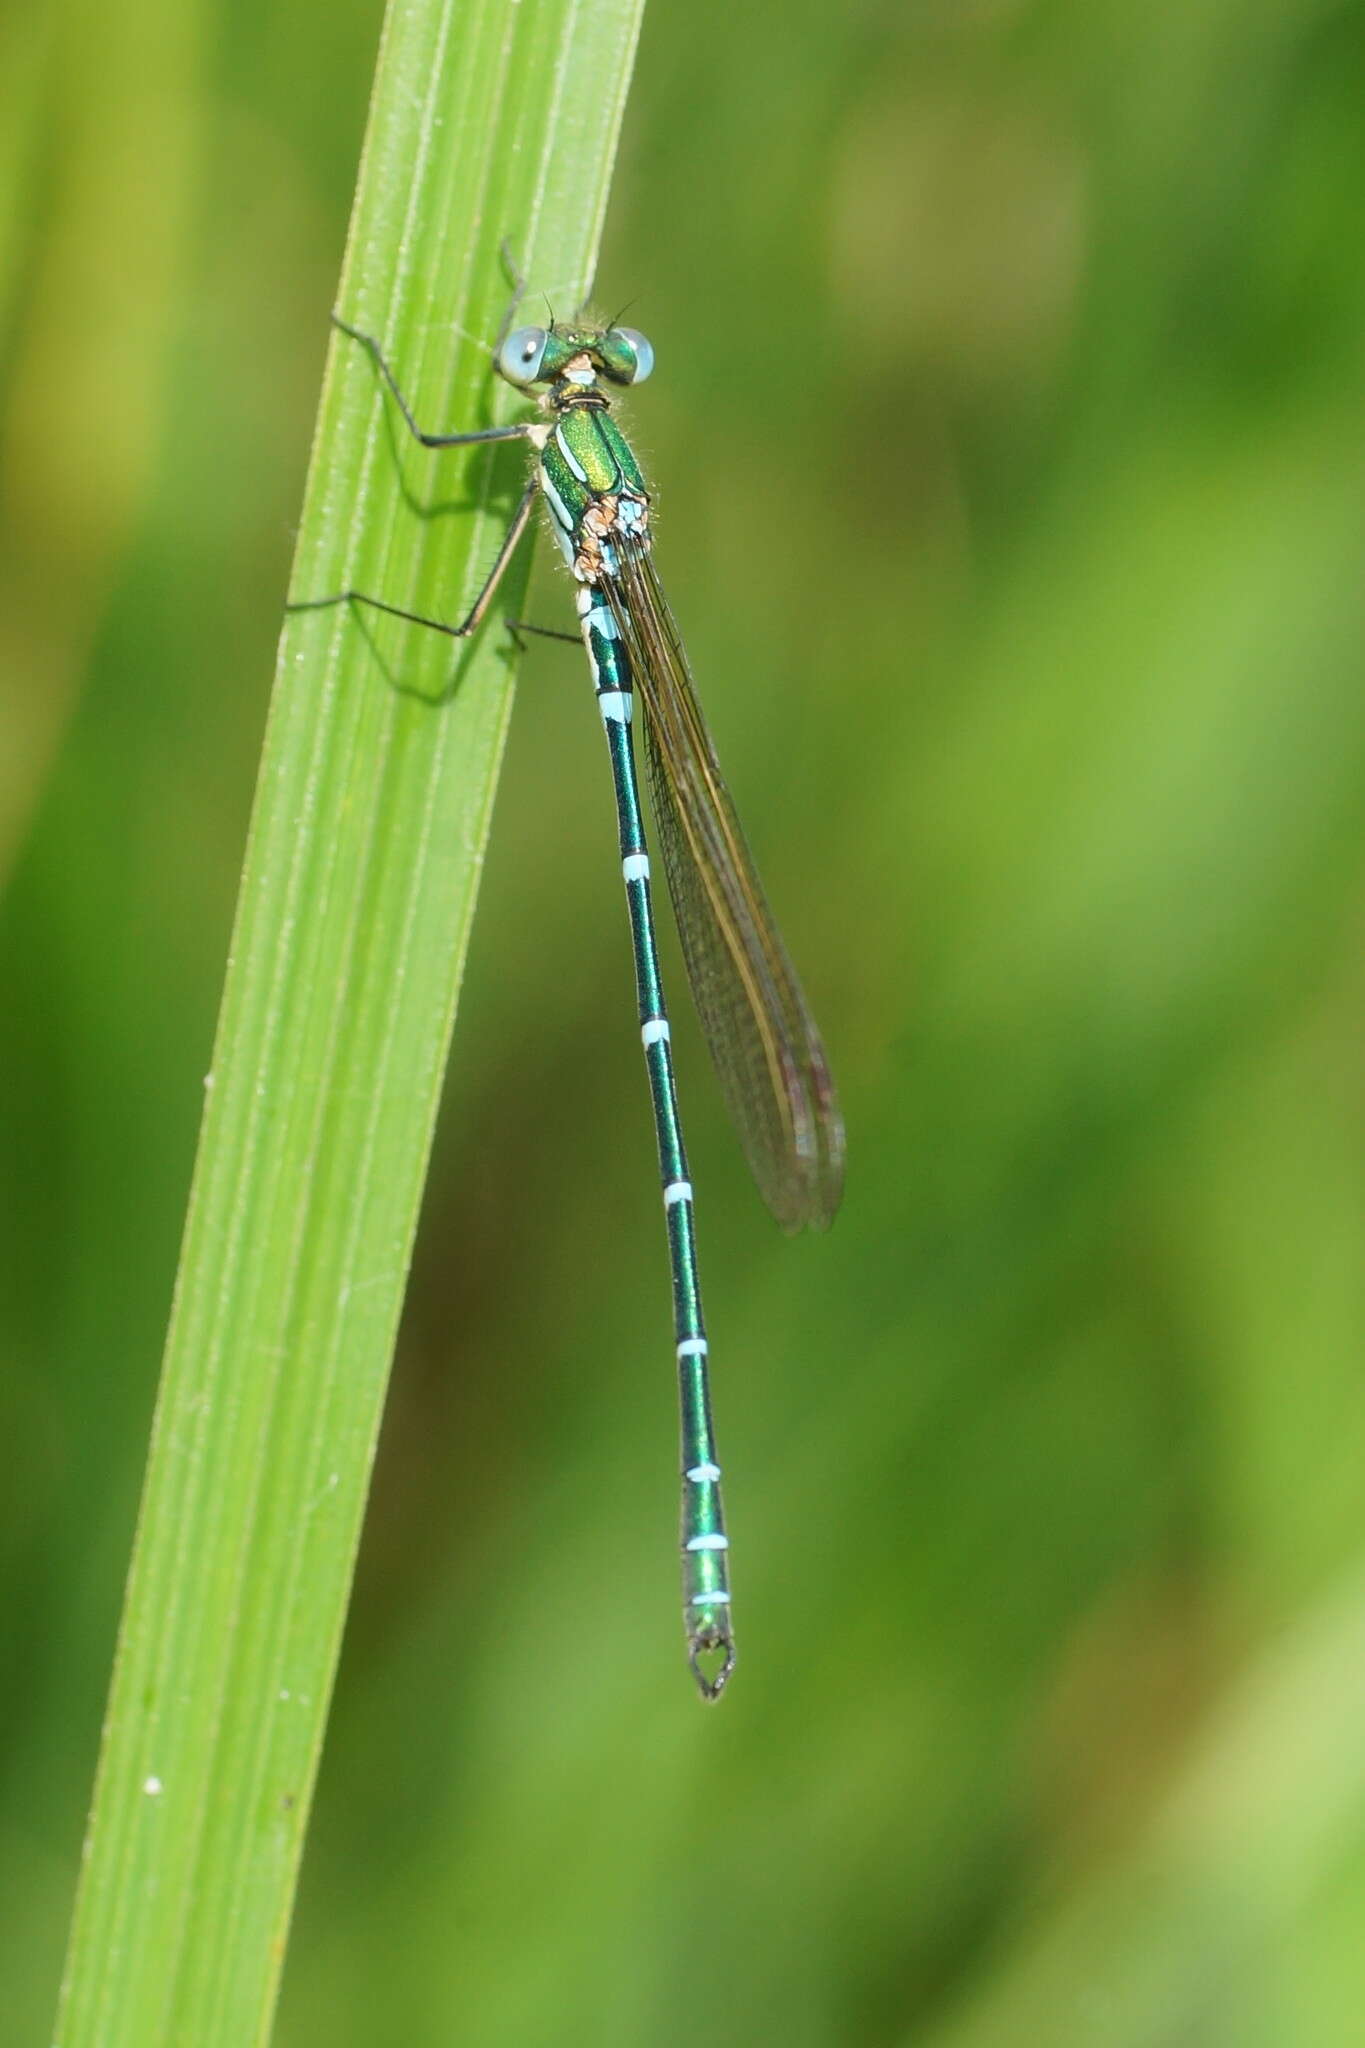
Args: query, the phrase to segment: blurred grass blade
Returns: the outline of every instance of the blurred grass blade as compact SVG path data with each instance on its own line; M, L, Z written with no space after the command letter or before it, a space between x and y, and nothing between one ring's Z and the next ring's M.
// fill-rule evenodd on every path
M1365 1754L1358 1735L1365 1707L1365 1575L1354 1561L1317 1601L1247 1663L1177 1760L1152 1817L1082 1864L1068 1889L1051 1869L1032 1913L1021 1911L993 1960L939 2025L906 2033L904 2048L1068 2048L1079 2039L1102 2048L1150 2048L1160 2043L1266 2044L1356 2039L1355 2015L1324 2002L1311 1966L1307 2008L1328 2030L1301 2032L1295 2018L1296 1945L1313 1962L1330 1944L1303 1937L1337 1877L1350 1899L1358 1897L1360 1817L1365 1807Z
M510 655L496 626L469 648L343 607L294 616L282 645L56 2039L69 2048L151 2048L173 2040L213 2048L267 2037L507 714ZM487 422L512 395L492 390L486 351L507 295L497 251L504 236L536 287L573 306L589 284L638 25L639 0L509 7L500 0L416 0L389 13L339 306L383 340L423 421L458 426ZM292 588L298 598L356 585L449 619L462 613L523 476L515 448L432 457L400 438L365 351L334 337Z

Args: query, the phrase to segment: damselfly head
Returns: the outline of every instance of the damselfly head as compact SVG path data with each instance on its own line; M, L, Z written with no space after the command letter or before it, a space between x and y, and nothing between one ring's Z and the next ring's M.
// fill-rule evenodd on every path
M498 371L509 382L522 389L567 377L573 382L592 383L599 374L620 385L640 383L652 372L654 357L652 346L640 332L627 328L594 329L528 326L512 331L503 343L495 360ZM580 369L571 368L577 357L585 359Z

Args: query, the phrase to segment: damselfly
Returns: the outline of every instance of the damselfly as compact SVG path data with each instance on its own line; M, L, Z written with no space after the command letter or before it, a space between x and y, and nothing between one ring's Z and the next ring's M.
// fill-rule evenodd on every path
M510 328L515 298L495 350L495 369L520 392L536 393L540 417L463 433L421 429L377 340L334 316L339 329L368 350L416 440L432 449L519 439L530 442L537 461L491 570L465 620L450 626L353 589L291 606L295 610L354 600L460 639L477 631L540 495L575 582L579 622L609 749L633 951L640 1028L650 1085L669 1243L681 1406L683 1592L689 1661L705 1699L718 1697L735 1664L730 1585L696 1249L693 1192L683 1141L651 903L650 874L632 744L632 712L639 692L656 829L690 983L724 1096L760 1192L784 1229L828 1225L841 1197L844 1157L843 1129L825 1054L795 973L773 923L705 724L679 636L652 561L649 492L638 463L612 414L609 388L639 384L653 369L653 350L638 331L613 324Z

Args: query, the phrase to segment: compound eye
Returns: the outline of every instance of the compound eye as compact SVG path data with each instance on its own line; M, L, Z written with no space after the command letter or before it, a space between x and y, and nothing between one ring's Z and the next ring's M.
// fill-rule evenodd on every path
M613 332L627 343L635 358L635 369L632 383L643 382L652 372L654 365L654 350L647 338L637 330L619 327Z
M497 367L501 375L515 386L529 386L536 382L540 374L549 332L541 327L530 326L514 330L507 338L498 352Z

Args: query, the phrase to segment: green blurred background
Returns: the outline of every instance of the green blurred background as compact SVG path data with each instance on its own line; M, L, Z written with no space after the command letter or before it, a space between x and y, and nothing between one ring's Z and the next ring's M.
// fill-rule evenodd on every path
M867 0L850 8L654 4L647 17L599 282L659 353L656 378L628 409L657 483L661 556L723 756L842 1083L850 1131L846 1210L828 1239L784 1242L748 1184L693 1029L678 1030L729 1485L742 1663L723 1707L704 1711L682 1664L675 1572L675 1420L662 1237L600 738L571 652L537 647L524 667L285 1984L278 2039L290 2048L996 2048L996 2044L1349 2044L1365 2038L1365 10L1329 0ZM376 0L53 0L0 22L0 1967L8 2040L47 2038L376 31ZM531 614L563 623L567 595L544 555Z

